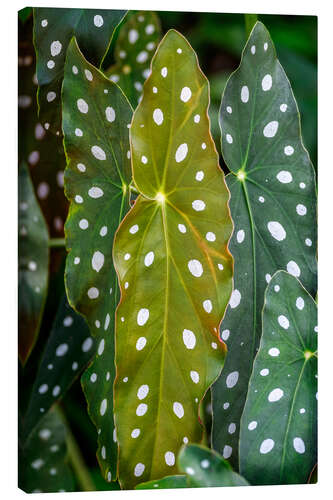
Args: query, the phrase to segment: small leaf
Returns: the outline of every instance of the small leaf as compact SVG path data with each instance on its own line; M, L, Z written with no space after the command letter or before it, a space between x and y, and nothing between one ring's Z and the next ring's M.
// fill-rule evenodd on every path
M157 488L160 489L167 489L184 488L188 488L187 479L186 475L176 475L172 476L167 476L161 479L154 481L150 481L145 483L141 483L134 488L138 490L153 489Z
M140 11L131 15L120 29L114 51L115 55L116 63L108 69L105 73L109 78L120 86L134 108L136 107L141 96L144 82L149 75L151 59L160 40L161 34L161 30L159 20L157 16L154 12L144 11Z
M46 122L50 124L50 131L61 131L61 91L67 47L72 37L76 36L79 44L88 60L96 66L100 66L111 41L115 28L125 14L123 10L84 9L34 8L34 40L37 56L37 77L39 86L38 99L40 110L40 119L43 124Z
M92 357L95 350L94 341L91 337L87 326L83 318L72 310L68 304L66 297L63 297L61 302L46 346L43 355L33 387L27 412L24 422L25 437L27 437L33 428L38 425L39 421L54 403L64 395L80 372Z
M19 25L18 83L19 90L18 105L19 109L18 124L18 152L19 162L24 161L28 164L31 177L41 209L49 227L50 237L63 237L63 227L68 209L68 203L64 195L63 184L63 175L66 162L63 149L61 137L49 132L47 124L41 124L38 118L37 99L36 100L37 84L35 69L35 53L32 38L32 29L33 21L32 17L23 25Z
M112 246L115 231L129 207L129 185L131 180L128 125L131 121L132 111L128 101L117 85L104 77L101 72L86 62L74 38L68 48L63 89L63 119L64 141L68 162L65 174L65 191L70 203L69 215L65 226L66 244L69 252L66 263L65 279L68 298L71 305L85 317L98 348L95 360L85 373L82 380L90 415L99 432L98 458L105 480L116 479L116 459L117 453L113 419L113 382L115 373L114 360L114 312L120 296L112 258ZM104 401L109 401L106 409Z
M267 288L263 313L263 332L258 353L256 357L249 385L249 390L241 422L240 441L240 471L254 484L285 484L306 483L317 460L317 310L316 303L296 278L282 270L275 274Z
M18 213L19 248L18 296L19 310L19 357L23 366L27 360L37 340L47 293L49 252L48 247L48 230L36 198L33 187L26 164L22 163L19 169L18 184L18 198L19 202Z
M223 156L232 173L227 176L227 183L231 193L230 209L235 226L229 249L235 259L234 290L221 329L221 336L228 346L228 354L222 374L213 388L213 447L230 460L234 467L238 468L238 447L240 418L243 410L254 357L258 347L261 334L261 315L265 289L273 274L279 269L285 269L299 278L311 294L315 294L317 285L316 264L316 197L314 171L310 160L301 140L298 109L288 80L276 56L272 41L265 27L257 22L244 49L240 66L230 77L223 95L220 113Z
M19 459L19 487L28 493L38 493L65 492L74 491L75 487L74 477L72 471L67 462L66 429L61 419L58 415L56 411L49 411L38 425L23 449L20 452Z
M222 457L214 451L199 445L189 445L182 448L179 454L178 459L179 469L183 472L187 474L188 480L188 487L195 487L248 486L249 484L243 477L233 471L228 462Z
M140 193L134 205L118 229L115 240L114 260L121 288L121 297L116 316L116 356L117 378L115 382L115 416L119 449L119 480L123 488L132 488L139 482L154 479L177 472L175 457L183 442L201 440L203 431L198 418L199 404L208 388L218 375L223 364L225 347L218 337L218 327L230 296L232 275L232 260L227 247L232 228L227 204L228 194L210 131L207 110L209 101L208 82L200 70L195 52L180 34L171 29L163 39L152 61L152 72L145 84L143 98L134 115L131 127L131 147L133 175Z

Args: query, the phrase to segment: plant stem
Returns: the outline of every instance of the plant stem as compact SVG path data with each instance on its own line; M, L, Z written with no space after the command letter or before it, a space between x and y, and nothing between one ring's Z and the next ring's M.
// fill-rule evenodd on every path
M245 23L246 37L248 38L251 32L253 27L257 21L258 19L258 18L257 14L245 14Z
M91 478L90 473L84 461L82 454L74 436L70 428L69 424L62 408L57 404L56 410L63 421L66 428L66 440L68 457L82 491L96 491L96 487L94 483Z
M65 238L50 238L48 244L48 245L50 248L65 247Z

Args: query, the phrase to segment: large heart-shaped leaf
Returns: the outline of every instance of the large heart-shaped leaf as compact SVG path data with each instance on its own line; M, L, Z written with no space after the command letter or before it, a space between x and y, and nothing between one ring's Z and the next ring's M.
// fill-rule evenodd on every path
M30 173L43 214L48 224L51 237L58 237L63 235L63 227L69 205L63 193L63 173L66 162L60 135L54 135L41 124L38 118L37 102L36 98L37 86L35 71L35 53L32 38L33 21L32 17L25 24L19 23L18 87L19 92L18 103L19 108L18 121L18 153L19 161L25 161L29 166Z
M199 445L190 445L182 448L179 454L178 459L179 467L181 471L187 474L189 487L205 487L238 486L248 486L249 484L243 477L233 471L229 463L214 451Z
M227 246L231 231L231 222L227 204L229 195L219 166L217 153L210 134L207 110L209 101L208 81L200 70L195 52L180 34L171 29L163 39L152 61L152 73L145 83L143 98L134 115L131 127L131 147L133 176L140 195L117 231L114 252L114 260L121 288L121 297L116 316L116 355L117 377L115 384L115 414L119 452L119 480L124 488L132 488L139 482L162 477L177 472L175 457L183 442L201 440L202 430L198 417L199 404L208 388L220 372L224 359L225 345L219 341L218 328L231 293L232 261ZM109 409L110 400L102 400L101 410Z
M59 132L61 127L61 87L63 79L65 59L67 47L73 35L77 38L79 45L90 62L99 67L103 60L111 41L114 30L126 12L121 10L42 8L34 8L34 40L37 56L37 78L39 86L38 99L40 110L40 119L43 124L49 124L50 130Z
M114 311L120 297L112 259L112 248L114 233L129 207L129 185L131 181L130 153L128 126L132 117L132 110L122 91L85 60L73 38L68 48L63 89L63 119L64 141L68 162L65 174L65 192L71 203L65 230L68 253L66 264L65 279L69 303L85 317L98 346L96 358L83 377L83 387L87 398L89 413L99 432L98 458L105 478L110 481L116 474L116 447L112 412L114 368ZM107 412L102 401L108 401Z
M48 232L46 224L35 196L34 190L26 164L22 163L19 169L18 182L18 199L19 203L18 214L19 250L18 261L19 265L18 280L19 337L18 348L20 361L25 364L37 339L38 335L47 292L49 255L48 242Z
M141 96L144 82L149 75L149 68L151 59L160 40L161 32L159 20L157 16L154 12L144 11L140 11L132 14L120 29L114 51L116 63L105 72L108 77L119 85L135 109Z
M264 298L264 290L272 275L279 269L284 269L298 277L312 295L316 293L316 198L314 172L308 155L302 144L297 106L288 80L276 56L274 47L268 32L261 23L256 23L244 50L240 67L231 75L223 95L220 113L220 122L222 134L222 147L224 158L232 173L226 178L231 194L230 208L235 227L230 249L235 259L234 289L221 330L222 339L228 344L228 355L222 374L213 389L213 446L238 467L238 456L239 424L245 401L253 360L257 350L261 334L261 314Z
M26 438L33 428L37 425L42 417L56 401L64 395L82 369L88 362L91 358L94 352L94 341L90 335L89 330L83 318L72 310L68 304L67 299L64 297L61 302L47 343L45 348L33 387L27 412L24 422L24 433Z
M57 492L74 491L75 485L73 474L71 469L67 462L66 429L60 417L56 411L49 411L36 428L20 453L19 468L19 487L28 493Z
M263 332L258 353L256 357L249 385L249 391L241 421L240 440L240 470L252 484L283 484L306 483L317 460L317 310L315 302L297 279L284 271L280 271L275 274L267 288L263 313Z

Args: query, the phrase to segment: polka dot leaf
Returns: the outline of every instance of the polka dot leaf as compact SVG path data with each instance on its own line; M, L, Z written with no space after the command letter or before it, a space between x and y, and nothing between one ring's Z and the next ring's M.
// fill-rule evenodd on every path
M186 475L175 475L173 476L167 476L161 479L154 481L149 481L145 483L140 483L134 488L138 490L153 489L169 489L188 488L189 486L187 482L187 478Z
M18 261L19 265L18 274L19 333L18 348L20 361L24 365L28 359L38 337L40 325L44 308L47 293L49 256L48 241L48 230L37 200L26 163L22 163L19 168L18 181L18 222L19 250Z
M74 476L71 468L68 463L67 457L66 428L56 408L46 414L35 429L29 439L25 444L23 449L20 448L18 470L18 484L19 488L28 493L45 493L68 492L75 491L76 487Z
M91 359L95 351L94 341L91 336L88 328L83 318L72 310L64 296L60 304L45 348L40 363L31 393L28 408L23 421L24 434L24 438L28 437L34 427L38 425L40 420L48 411L51 406L65 394L73 382L82 371L84 367Z
M124 10L108 10L94 9L48 8L34 8L34 39L37 56L37 76L39 87L38 96L40 121L50 123L50 130L56 131L61 129L61 87L63 79L66 51L71 38L75 36L84 54L91 63L99 68L108 49L115 29L125 14Z
M187 475L188 487L217 487L240 486L248 486L249 484L244 478L232 470L231 466L224 458L214 451L199 445L192 444L182 448L179 454L178 459L179 469Z
M161 36L161 30L159 20L155 12L143 11L133 13L129 13L127 21L121 26L114 50L114 56L117 62L107 69L105 73L108 77L119 85L135 109L141 96L144 82L149 75L149 68L151 59L160 40Z
M229 196L211 135L207 111L209 100L208 81L200 70L195 52L184 38L171 29L165 36L152 60L151 74L145 82L143 97L133 116L130 132L133 176L139 193L134 205L121 224L115 238L114 259L121 290L121 299L116 314L116 347L115 416L119 449L119 480L123 488L133 488L139 483L177 473L176 456L183 442L201 440L203 431L198 418L199 405L207 389L219 374L224 361L225 347L218 337L218 328L230 296L232 277L232 258L227 248L232 226L227 204Z
M49 228L50 237L62 237L64 221L68 210L68 204L64 195L63 184L63 175L66 162L62 144L62 138L59 130L55 135L49 130L49 123L40 123L36 96L37 90L37 83L35 71L35 52L32 39L32 17L23 25L19 22L19 31L20 35L18 65L18 85L19 89L18 106L18 154L19 162L24 161L28 164L32 181L35 189L39 204Z
M222 150L225 161L231 171L226 180L231 193L230 208L235 227L229 250L235 258L234 279L234 290L221 329L221 335L228 345L228 355L221 375L213 388L213 448L222 453L225 446L229 446L232 450L229 460L237 471L238 465L239 422L244 406L253 362L261 335L261 314L266 286L275 272L282 268L299 279L311 295L315 295L317 284L316 253L316 193L314 171L307 152L302 144L299 113L290 84L276 56L275 48L267 30L259 21L254 27L243 52L239 68L230 76L223 94L220 112L220 122L222 137ZM229 432L229 423L235 423L235 432Z
M317 306L313 299L297 279L284 271L279 271L273 277L267 288L263 313L263 332L258 353L255 360L249 384L249 391L241 421L240 438L240 471L253 484L289 484L306 483L317 460Z
M74 38L68 47L63 88L63 119L64 143L68 162L65 173L65 192L70 202L69 214L65 227L66 245L69 252L66 260L65 281L69 304L86 318L92 336L96 339L97 353L95 359L83 375L82 384L87 399L89 415L99 431L97 456L104 478L108 481L116 479L116 457L117 453L112 411L114 371L114 313L119 297L116 273L113 266L112 249L114 234L123 216L129 208L129 185L131 181L131 171L129 155L130 148L128 126L132 117L132 110L128 101L117 85L109 80L98 70L86 61L78 47Z

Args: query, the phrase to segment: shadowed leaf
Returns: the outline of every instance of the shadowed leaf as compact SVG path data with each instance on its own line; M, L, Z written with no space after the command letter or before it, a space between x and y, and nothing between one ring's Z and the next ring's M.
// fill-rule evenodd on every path
M187 474L188 482L188 487L195 487L248 486L249 484L243 477L233 471L228 462L215 452L202 446L196 445L189 445L182 448L179 454L178 459L179 469L183 472Z
M18 152L19 162L24 161L28 164L32 181L34 185L37 197L48 226L51 237L63 237L63 227L69 205L63 193L63 174L66 162L62 144L62 138L50 132L39 122L36 96L37 90L37 83L35 71L35 53L32 39L33 21L32 17L23 25L19 25L18 89Z
M68 304L67 299L64 297L61 302L47 344L45 348L36 378L33 387L29 405L24 423L25 433L25 438L38 423L43 416L56 401L64 395L82 369L88 362L91 358L94 352L94 342L89 333L89 330L83 318L73 311Z
M38 97L40 112L39 116L42 124L48 123L52 132L61 131L61 87L63 79L65 59L67 47L72 37L76 37L83 52L89 61L96 66L100 66L111 41L114 30L126 12L121 10L41 8L34 8L34 40L37 56L37 77L39 86Z
M228 194L210 133L207 110L209 98L207 80L201 72L193 49L179 33L170 30L162 41L152 61L152 73L145 83L143 98L134 115L131 127L131 145L133 176L140 193L134 205L118 229L115 240L114 259L121 289L121 297L116 316L116 355L117 377L115 384L115 414L119 452L119 480L123 488L133 488L137 483L177 472L175 457L183 442L201 440L203 431L198 418L199 404L208 388L218 375L223 364L225 347L218 337L218 328L230 296L232 271L232 259L227 249L231 231L231 221L227 205Z
M315 302L296 278L283 271L275 274L267 288L263 313L263 332L258 353L256 357L249 385L249 391L241 421L240 442L240 471L254 484L283 484L306 483L317 460L317 310Z
M50 411L38 425L23 449L20 453L19 472L19 487L28 493L43 493L75 491L75 484L72 471L67 462L66 429L61 419L55 411Z
M26 163L22 163L19 169L18 182L18 219L19 249L18 262L19 266L18 275L19 343L18 348L20 361L25 364L36 342L38 335L47 292L49 252L48 247L48 230L36 198Z
M154 12L140 11L131 15L128 20L124 23L120 29L114 51L116 63L108 69L105 73L109 78L120 86L134 108L137 106L139 99L142 94L143 84L149 75L151 59L160 40L161 34L160 24L157 16Z
M115 83L108 80L94 67L86 62L74 38L68 48L63 89L63 119L64 141L68 162L65 174L65 191L70 203L69 215L65 226L66 242L68 252L65 275L66 288L70 304L86 318L89 328L97 343L97 356L84 375L82 381L90 415L99 432L97 456L105 479L116 479L116 447L112 409L114 372L114 312L120 296L112 259L112 249L114 233L129 207L129 184L131 180L128 125L131 121L132 111L127 99ZM104 407L104 401L108 401L108 408Z
M265 27L257 22L244 49L240 67L231 75L223 95L220 113L223 156L232 173L227 176L227 183L231 193L230 209L235 226L230 246L230 250L235 259L234 289L221 330L221 335L228 347L228 354L222 374L213 388L213 447L238 468L238 447L240 418L243 410L254 357L258 348L261 332L261 314L266 286L277 269L285 269L291 274L298 277L312 295L316 290L316 198L314 172L308 155L301 141L298 109L288 80L276 56L272 41Z

